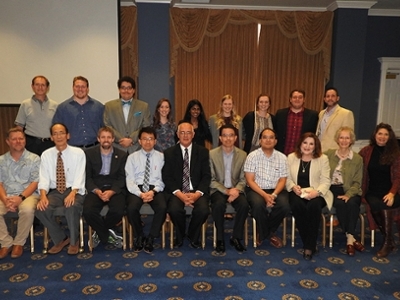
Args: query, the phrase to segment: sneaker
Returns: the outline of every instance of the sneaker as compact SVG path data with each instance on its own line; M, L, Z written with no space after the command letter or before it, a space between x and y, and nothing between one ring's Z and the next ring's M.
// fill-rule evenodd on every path
M108 237L108 243L116 247L117 248L122 248L122 240L118 238L116 239L110 234Z
M95 231L92 235L92 248L95 248L99 245L100 241L98 234ZM90 247L90 241L89 239L88 243L89 249Z
M122 240L122 236L117 235L112 229L109 229L109 232L111 236L115 239L119 239Z

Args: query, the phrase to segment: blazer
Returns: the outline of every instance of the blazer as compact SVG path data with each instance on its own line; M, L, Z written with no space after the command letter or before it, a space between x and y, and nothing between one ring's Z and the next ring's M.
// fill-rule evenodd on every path
M245 139L245 141L243 149L247 154L249 153L251 149L254 132L255 116L255 111L251 111L247 113L243 119L242 124L243 122L243 135ZM270 116L273 127L274 127L274 115L270 114L269 113Z
M210 117L209 122L210 131L212 136L212 148L217 148L219 145L219 130L217 127L216 123L217 115L215 114ZM243 128L242 119L240 118L239 120L238 137L237 137L239 145L239 149L243 147Z
M322 121L324 115L327 109L322 110L319 114L319 117L316 134L319 138L321 142L322 150L323 151L330 149L337 149L338 145L334 139L335 134L338 129L343 126L347 126L354 129L354 117L351 111L344 108L339 105L338 104L335 110L329 119L325 129L325 131L321 138L321 130L320 125Z
M224 185L225 177L225 170L223 156L223 151L221 146L210 151L210 160L211 176L210 195L218 191L225 194L226 188ZM231 172L231 178L232 186L238 189L239 191L244 192L246 184L244 173L244 165L247 155L244 151L234 146L232 161Z
M100 189L106 185L110 185L112 190L116 193L121 193L125 194L126 192L125 185L126 187L125 178L125 165L127 158L127 153L119 149L114 148L111 160L110 172L109 175L100 175L102 164L101 154L99 144L97 146L90 148L85 151L86 159L86 188L88 193L96 189Z
M330 175L330 170L328 157L324 153L320 158L312 158L310 168L310 176L309 181L311 186L316 190L320 191L327 204L329 211L332 207L333 203L333 195L330 189L331 182ZM296 157L295 153L288 154L288 177L286 183L286 189L290 192L295 185L297 185L297 181L300 162L300 159Z
M288 108L279 109L276 113L273 119L273 128L277 134L277 138L278 142L274 148L283 153L285 147L287 128L287 123L288 115L290 107L286 107ZM316 132L318 120L318 112L310 109L304 108L303 115L303 120L301 130L301 134L308 132Z
M104 125L111 127L114 131L115 136L114 147L131 153L139 149L141 147L138 143L138 134L140 129L151 125L151 115L149 107L147 103L137 99L133 99L130 108L127 122L125 122L122 106L120 98L110 101L105 104L104 117ZM131 138L134 144L127 149L120 146L119 144L119 140L125 137Z
M209 150L203 147L192 143L192 149L190 159L190 180L194 190L200 190L205 196L209 196L209 189L211 178L211 174L209 160ZM162 171L162 177L165 184L165 192L172 194L175 190L182 190L183 167L183 157L180 144L177 144L164 151L164 156L165 162Z

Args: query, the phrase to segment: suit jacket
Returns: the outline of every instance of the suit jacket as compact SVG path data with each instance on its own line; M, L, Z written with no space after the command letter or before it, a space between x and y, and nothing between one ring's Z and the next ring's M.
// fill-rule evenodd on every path
M324 115L327 109L322 110L319 114L319 119L317 127L317 131L316 133L319 138L321 142L322 147L322 151L325 151L329 149L337 149L338 145L334 139L336 132L340 127L347 126L354 129L354 117L352 112L338 105L337 105L336 109L329 119L322 137L320 137L321 132L320 125Z
M111 160L110 173L109 175L100 175L102 164L101 154L99 144L97 146L90 148L85 151L86 157L86 188L88 192L90 192L97 188L100 189L106 185L110 185L112 190L117 193L126 193L125 186L126 186L125 179L125 165L127 157L127 153L119 149L114 148Z
M312 158L310 168L310 175L309 180L310 186L322 193L322 197L325 199L328 208L331 209L333 204L333 195L330 189L331 182L330 173L329 161L327 156L324 153L320 158ZM290 192L295 185L297 185L298 172L299 172L300 159L296 157L295 153L288 154L288 169L289 171L286 183L286 189Z
M277 138L278 142L275 148L279 151L283 153L284 151L286 138L287 126L287 120L290 107L286 107L288 108L279 109L276 113L275 117L273 119L273 125L274 129L277 134ZM302 124L301 133L302 134L306 132L315 132L317 128L318 118L318 112L310 109L304 108L303 115L303 120Z
M140 145L138 143L138 134L140 129L151 125L151 116L148 104L145 102L137 99L133 99L130 108L127 122L125 122L122 105L120 99L116 99L110 101L105 104L104 117L104 124L109 127L113 128L115 136L114 146L120 149L131 153L139 149ZM134 144L127 149L120 146L119 144L119 140L125 137L131 138Z
M190 179L194 190L198 190L204 193L204 195L208 196L211 177L209 158L209 150L203 147L192 143L192 150L190 158ZM173 193L174 191L182 189L183 167L183 157L180 144L177 144L164 151L165 164L162 170L162 175L165 186L165 191L168 193Z
M225 194L226 188L224 185L225 177L225 170L223 156L223 151L221 146L211 150L210 153L211 182L210 189L210 195L218 191ZM243 192L245 188L246 184L244 173L244 165L247 155L244 151L236 147L234 147L233 154L231 170L231 178L232 186Z

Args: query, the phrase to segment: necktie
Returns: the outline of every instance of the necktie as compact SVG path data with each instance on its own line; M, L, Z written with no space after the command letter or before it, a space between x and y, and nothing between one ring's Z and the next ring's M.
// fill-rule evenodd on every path
M142 188L143 192L145 192L149 191L149 186L150 168L150 161L149 156L150 158L150 153L147 153L146 156L147 156L145 170L144 179Z
M64 168L62 157L61 158L62 153L60 152L58 152L57 162L56 171L56 188L61 194L65 192L66 188L66 182Z
M189 178L190 174L189 163L189 159L188 150L189 149L185 148L185 151L183 163L183 169L182 188L182 192L184 193L188 193L190 190L190 185Z

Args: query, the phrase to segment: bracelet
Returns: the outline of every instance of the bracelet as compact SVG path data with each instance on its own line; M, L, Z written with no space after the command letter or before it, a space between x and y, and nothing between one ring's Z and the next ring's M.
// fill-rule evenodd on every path
M272 193L272 195L274 198L275 200L278 196L278 195L274 193Z

